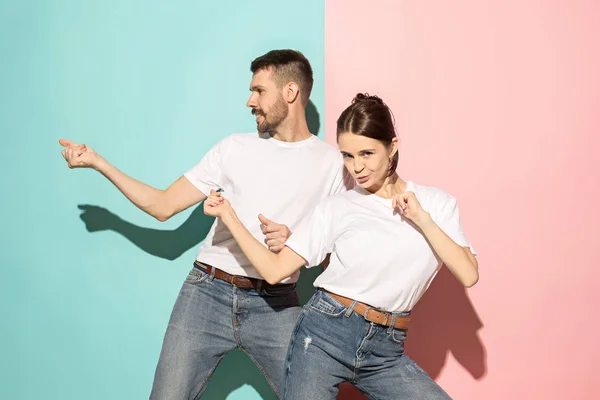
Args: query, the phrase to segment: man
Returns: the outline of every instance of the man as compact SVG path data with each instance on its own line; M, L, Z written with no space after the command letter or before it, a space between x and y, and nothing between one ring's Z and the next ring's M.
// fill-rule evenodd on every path
M219 142L191 169L165 190L153 188L122 173L89 147L60 139L65 148L62 153L71 168L88 167L96 169L110 180L135 205L162 222L181 211L204 200L211 190L223 190L237 210L242 221L259 240L264 240L271 251L279 251L299 221L323 198L344 190L342 159L337 150L312 135L308 129L305 112L313 84L312 70L308 61L301 53L291 50L274 50L252 61L251 95L247 103L256 119L258 133L231 135ZM298 273L275 285L268 284L250 264L225 226L216 220L197 254L195 265L183 284L172 313L163 344L151 394L152 399L198 399L218 363L230 351L238 347L246 352L262 371L273 390L279 397L288 343L300 309L293 283L298 279Z

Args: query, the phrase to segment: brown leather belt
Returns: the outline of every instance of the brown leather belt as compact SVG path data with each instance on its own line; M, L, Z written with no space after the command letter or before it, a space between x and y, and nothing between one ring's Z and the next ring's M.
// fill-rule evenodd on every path
M393 317L392 313L380 311L375 308L364 303L357 302L356 306L354 308L354 312L364 317L368 321L385 326L390 326L392 322ZM396 316L394 328L398 329L407 330L411 317L409 316ZM328 291L325 292L348 308L354 301L352 299L338 295Z
M257 289L260 285L260 288L265 289L276 287L280 288L283 287L292 286L295 284L282 284L270 285L267 281L260 279L236 275L231 275L219 269L207 264L196 261L194 263L195 267L199 268L209 274L212 274L214 269L214 277L221 280L225 281L238 288L251 289Z

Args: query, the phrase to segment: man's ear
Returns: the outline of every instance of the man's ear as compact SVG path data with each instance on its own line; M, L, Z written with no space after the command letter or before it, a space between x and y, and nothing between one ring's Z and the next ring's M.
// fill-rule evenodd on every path
M285 85L284 93L284 97L288 103L291 103L297 100L300 94L300 90L298 84L294 82L290 82Z

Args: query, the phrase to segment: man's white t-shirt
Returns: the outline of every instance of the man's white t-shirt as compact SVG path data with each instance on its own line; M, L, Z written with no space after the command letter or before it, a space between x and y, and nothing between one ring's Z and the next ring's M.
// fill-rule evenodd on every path
M313 282L315 286L390 312L410 311L425 292L442 265L422 233L409 222L393 212L391 199L384 199L357 186L352 190L330 197L321 202L288 239L286 245L308 261L308 266L317 265L331 252L329 267ZM455 198L442 190L407 182L407 191L414 192L421 205L446 234L461 246L471 247L464 234L460 223L458 207Z
M337 149L314 136L299 142L282 142L271 137L265 138L256 133L248 134L233 134L220 141L203 157L201 161L184 175L194 186L207 195L213 190L221 189L232 205L241 221L257 240L264 243L265 237L260 228L259 213L274 222L287 225L293 233L302 219L311 212L320 201L329 196L346 190L344 179L342 157ZM258 278L262 278L243 253L230 232L220 219L216 219L198 252L196 259L231 274ZM288 283L297 281L299 272L282 282Z

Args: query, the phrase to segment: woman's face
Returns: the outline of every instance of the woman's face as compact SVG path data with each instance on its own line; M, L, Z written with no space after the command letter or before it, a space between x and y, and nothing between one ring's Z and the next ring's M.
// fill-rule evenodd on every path
M360 186L372 192L379 190L388 176L391 160L397 149L397 138L393 139L391 144L387 146L381 141L349 132L345 132L338 135L338 145L343 157L345 166L348 171L355 179Z

